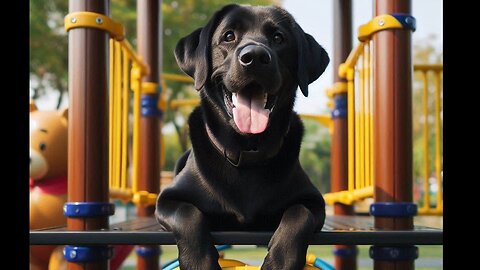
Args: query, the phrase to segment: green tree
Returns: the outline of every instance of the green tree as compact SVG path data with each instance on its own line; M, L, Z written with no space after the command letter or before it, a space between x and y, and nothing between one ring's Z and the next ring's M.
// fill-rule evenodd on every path
M68 12L68 0L30 0L30 70L31 86L33 90L32 98L36 99L46 94L47 88L60 92L57 108L59 106L64 93L68 90L67 78L68 64L68 40L63 21L64 17ZM163 47L163 70L166 72L181 73L177 66L173 55L173 51L177 41L195 29L205 24L214 11L232 1L222 0L167 0L161 2L163 29L162 33ZM111 5L111 17L125 26L128 40L135 46L136 42L136 0L112 0ZM240 4L251 4L255 5L272 4L272 0L235 1Z
M327 127L322 126L318 123L311 120L304 120L305 134L302 143L299 159L303 168L314 184L323 193L331 192L331 137Z
M46 94L47 89L52 89L59 92L59 98L57 104L57 108L59 108L62 98L67 89L67 75L68 65L67 36L63 26L63 19L66 13L68 6L68 1L60 0L52 0L48 1L36 0L30 0L30 68L31 87L33 91L32 98L35 99Z

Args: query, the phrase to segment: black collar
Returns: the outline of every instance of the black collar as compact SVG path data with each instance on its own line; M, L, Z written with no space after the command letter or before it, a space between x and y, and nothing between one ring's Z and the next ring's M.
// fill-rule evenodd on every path
M277 145L270 152L255 150L248 150L236 152L228 151L217 138L213 133L207 124L205 122L205 127L207 136L214 147L232 166L237 167L248 167L254 165L260 165L265 164L268 160L276 155L280 150L283 144L285 136L288 134L290 127L290 120L289 122L289 126Z

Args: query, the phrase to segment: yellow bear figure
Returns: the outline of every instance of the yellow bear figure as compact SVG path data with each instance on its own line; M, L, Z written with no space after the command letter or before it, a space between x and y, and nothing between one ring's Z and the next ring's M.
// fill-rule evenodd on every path
M63 214L63 206L67 199L67 177L68 165L67 161L68 157L68 138L67 109L59 111L38 111L34 103L30 103L30 220L29 225L30 229L36 229L66 225L66 218ZM30 269L48 269L50 258L56 246L42 246L30 246Z

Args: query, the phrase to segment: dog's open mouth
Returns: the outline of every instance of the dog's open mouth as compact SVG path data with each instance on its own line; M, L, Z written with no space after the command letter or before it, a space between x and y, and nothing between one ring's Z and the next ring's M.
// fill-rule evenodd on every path
M229 115L233 118L236 125L240 132L250 134L256 134L264 132L267 127L270 114L274 109L277 98L277 96L268 94L261 85L255 82L252 82L242 89L234 93L223 87L224 95L224 101Z

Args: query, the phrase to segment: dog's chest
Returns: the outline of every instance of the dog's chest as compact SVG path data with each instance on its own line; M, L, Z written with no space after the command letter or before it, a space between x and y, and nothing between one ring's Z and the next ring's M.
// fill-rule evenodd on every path
M233 226L261 228L273 226L272 228L276 226L280 219L284 209L283 204L279 198L283 197L280 191L272 192L272 188L262 176L262 174L256 174L248 175L239 179L224 178L225 184L218 190L223 196L219 196L218 206L221 208L215 215L221 226L232 223L225 227Z

